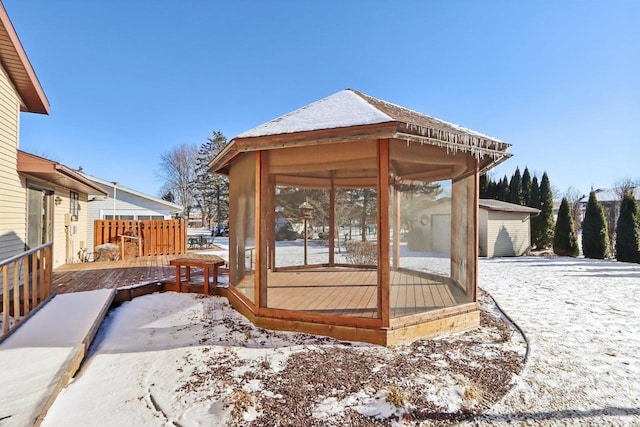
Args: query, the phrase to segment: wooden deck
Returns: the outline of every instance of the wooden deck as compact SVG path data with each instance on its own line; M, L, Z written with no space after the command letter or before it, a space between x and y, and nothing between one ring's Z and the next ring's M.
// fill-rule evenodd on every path
M176 269L169 264L171 260L182 257L185 255L172 255L168 256L150 256L133 258L116 261L66 264L55 269L53 273L52 284L52 291L59 294L100 289L108 289L135 286L161 282L174 282ZM205 260L211 256L188 253L190 258L201 258ZM202 270L194 272L194 276L202 274Z
M313 269L268 273L268 308L302 311L332 316L336 315L367 318L376 318L377 290L377 274L375 270L345 268L341 269ZM92 290L140 286L153 283L175 283L175 267L170 265L170 261L180 257L176 256L139 257L119 261L67 264L58 268L53 272L52 291L59 294ZM391 271L391 317L395 318L458 305L469 302L460 288L405 272ZM251 279L237 288L253 301L254 286ZM194 269L195 282L200 283L204 280L202 269ZM189 257L207 260L212 256L190 253Z
M377 300L377 274L376 270L352 269L342 269L338 271L316 270L309 270L278 272L270 272L268 276L268 288L267 299L269 308L303 311L319 314L373 318L377 316L376 308ZM392 318L404 316L458 305L469 301L461 289L441 282L405 272L391 271L391 292L390 301ZM239 288L249 299L253 299L253 288L249 286Z

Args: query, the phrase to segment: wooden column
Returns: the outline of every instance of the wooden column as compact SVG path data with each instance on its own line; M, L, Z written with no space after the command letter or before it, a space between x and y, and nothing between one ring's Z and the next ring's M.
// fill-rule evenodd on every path
M472 158L474 174L466 178L467 184L467 203L468 221L469 225L467 231L467 273L466 294L473 302L477 301L478 256L479 224L479 161Z
M256 151L255 190L256 197L255 204L255 242L256 248L255 253L256 259L255 263L256 267L255 280L255 305L258 312L263 307L267 307L267 233L268 209L270 204L268 202L268 180L267 153L262 151Z
M268 270L275 268L275 242L276 226L275 203L275 177L269 173L268 166L267 164L266 169L268 177L268 224L268 267L267 265Z
M394 190L394 207L393 205L394 213L393 236L393 269L396 270L400 267L399 263L400 257L400 241L401 237L400 233L401 227L401 201L402 193L395 189Z
M378 141L378 171L377 188L378 192L377 203L378 263L378 281L377 285L378 295L377 303L378 315L382 322L382 327L389 327L390 323L390 265L389 254L390 256L389 243L390 230L389 223L389 139L382 139Z
M334 255L335 251L335 188L334 179L335 171L331 171L330 186L329 209L329 234L328 238L329 256L329 265L334 267L335 263Z

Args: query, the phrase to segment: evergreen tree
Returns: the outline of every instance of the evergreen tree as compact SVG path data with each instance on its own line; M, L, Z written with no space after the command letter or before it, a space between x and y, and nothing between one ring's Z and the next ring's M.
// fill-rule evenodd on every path
M570 206L568 201L565 196L562 200L559 210L553 238L553 249L555 254L562 256L566 256L575 257L579 255L579 249Z
M512 176L509 186L509 202L515 204L522 205L522 179L521 174L519 168L516 168L516 170Z
M490 198L490 180L486 174L484 174L479 177L479 197L482 199L486 199Z
M547 248L551 246L553 242L554 219L553 216L553 196L549 179L546 171L543 175L540 185L540 206L541 212L539 216L540 225L539 232L539 238L535 245L539 248Z
M528 167L525 167L522 177L522 205L527 206L529 205L529 201L531 192L531 188L532 184L531 177Z
M211 136L200 148L196 157L195 178L191 183L195 202L202 214L203 222L205 226L213 226L213 222L219 225L228 219L228 195L229 197L228 177L221 175L209 172L209 164L218 153L220 153L227 143L226 137L219 131L214 131Z
M618 261L627 262L640 263L640 215L637 203L632 192L625 190L622 201L616 227L616 240L615 244L616 258Z
M505 175L499 183L498 187L497 196L497 200L506 201L510 200L509 199L509 182L506 175Z
M175 202L175 198L173 193L171 190L167 190L162 193L161 198L163 200L173 203Z
M582 230L582 245L583 253L586 258L603 259L608 257L610 253L610 244L608 235L607 224L602 206L597 200L595 191L591 191L589 199L586 207Z
M538 179L535 175L532 181L530 197L528 206L533 208L540 209L541 207L539 190ZM538 243L540 239L541 220L540 215L536 215L531 218L531 235L532 245L538 247Z

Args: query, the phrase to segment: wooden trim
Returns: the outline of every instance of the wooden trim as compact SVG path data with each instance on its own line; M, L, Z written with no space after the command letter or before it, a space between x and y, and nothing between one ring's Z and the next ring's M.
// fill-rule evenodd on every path
M423 323L413 325L409 325L388 331L386 338L386 346L397 345L420 339L432 338L441 335L468 330L480 326L480 319L479 310L466 312L441 319L437 319Z
M378 243L378 303L377 305L378 315L382 322L383 327L388 327L390 320L390 263L389 238L390 234L389 223L389 139L382 139L378 141L378 181L377 185L378 191L377 203Z
M272 308L261 308L259 315L263 317L286 320L294 322L309 322L327 325L334 325L360 327L377 328L381 327L381 321L377 319L362 317L346 316L317 314L309 312L301 311Z
M0 4L0 20L3 31L10 43L10 47L8 50L4 45L2 52L2 63L10 77L12 83L15 87L21 99L21 111L26 111L44 114L48 114L50 105L31 64L7 13L1 1Z
M393 269L398 270L400 266L400 243L401 235L400 237L401 223L401 200L402 192L394 190L394 202L393 207L394 211L393 250Z
M470 303L424 312L419 313L407 316L392 318L390 325L390 329L395 329L417 324L435 320L446 319L452 316L479 310L479 304L476 302L470 302Z

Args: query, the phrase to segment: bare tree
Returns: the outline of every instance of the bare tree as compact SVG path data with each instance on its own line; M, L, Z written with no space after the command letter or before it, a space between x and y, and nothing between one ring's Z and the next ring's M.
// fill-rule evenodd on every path
M571 214L574 222L574 228L576 232L581 229L581 215L582 211L581 206L581 199L585 197L576 187L570 186L567 190L564 195L568 202L571 210Z
M618 180L614 184L614 189L620 201L624 198L624 195L628 193L633 195L633 190L640 185L640 180L637 179L635 180L627 176Z
M194 202L193 191L191 184L195 177L195 171L196 159L198 152L197 146L184 143L177 148L161 154L161 161L159 165L160 169L157 174L164 183L161 191L164 193L170 192L174 195L176 203L182 206L184 214L188 218L189 212Z

